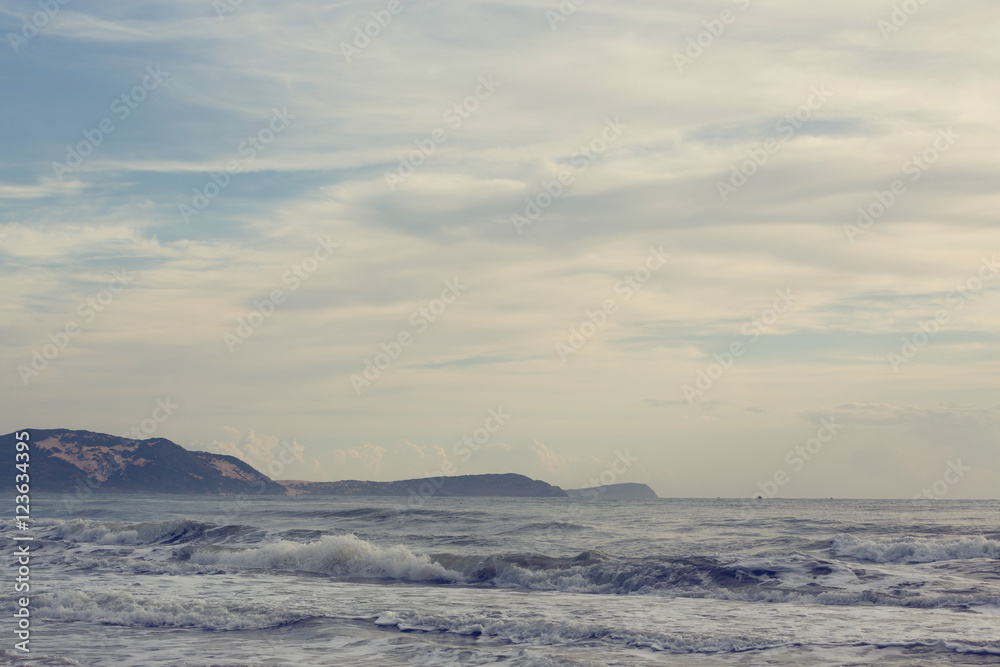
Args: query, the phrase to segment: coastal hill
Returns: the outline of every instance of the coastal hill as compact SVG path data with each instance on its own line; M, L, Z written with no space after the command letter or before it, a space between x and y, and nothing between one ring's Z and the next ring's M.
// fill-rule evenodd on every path
M331 482L313 482L293 480L275 481L241 460L231 456L186 449L165 438L136 439L82 430L56 429L24 429L30 433L28 471L32 491L81 494L102 493L145 493L214 495L261 494L270 495L403 496L529 497L533 498L634 499L657 498L656 494L645 484L616 484L588 489L564 490L556 486L515 473L447 476L386 482L351 480ZM17 441L14 432L0 436L0 455L6 463L0 476L0 490L14 489L16 475L24 471L14 470Z
M464 475L382 482L350 480L333 482L308 482L293 480L278 481L288 488L306 494L348 496L407 496L412 495L461 496L538 497L567 497L567 492L556 486L517 474L501 474Z
M74 492L163 493L216 495L248 493L274 495L286 495L286 489L241 460L231 456L188 450L164 438L138 440L81 430L55 429L25 429L30 433L28 470L32 490L46 492ZM12 488L16 480L13 465L15 460L16 438L14 433L0 436L0 453L8 463L4 467L7 471L0 479L0 489Z
M644 499L658 499L658 495L648 485L640 483L621 483L589 488L567 490L568 497L581 497L587 499L629 499L633 500Z

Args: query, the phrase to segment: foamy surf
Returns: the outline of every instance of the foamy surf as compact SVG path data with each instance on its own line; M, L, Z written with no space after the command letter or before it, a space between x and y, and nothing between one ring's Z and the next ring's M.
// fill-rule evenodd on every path
M104 591L60 591L40 594L34 597L35 613L42 618L61 621L78 621L135 627L168 628L195 628L205 630L243 630L276 628L303 619L303 615L293 613L282 607L232 601L226 604L205 601L187 596L170 596L141 594L118 590Z
M1000 541L990 540L983 536L974 536L938 539L909 536L897 538L864 539L849 535L837 535L832 542L832 550L834 554L877 563L926 563L950 560L979 559L1000 559Z
M402 545L382 547L363 540L353 535L324 536L319 540L303 544L284 540L257 548L238 550L198 550L189 557L192 563L214 565L234 565L252 569L298 571L330 575L347 578L361 578L392 579L408 581L455 582L464 580L461 575L431 561L428 556L415 554Z
M980 536L983 507L953 512L943 503L906 522L907 537L895 531L891 511L875 516L867 502L862 524L852 503L770 503L750 528L735 521L736 502L672 501L645 504L642 520L630 515L628 504L529 500L434 499L407 520L393 499L297 498L257 499L229 523L219 520L217 499L129 497L127 504L112 498L90 500L88 519L51 512L35 524L38 540L32 566L46 575L32 592L34 618L73 651L64 656L94 665L179 665L194 656L213 656L211 664L426 665L573 665L622 664L735 665L748 662L787 667L818 664L877 664L918 659L935 666L1000 663L1000 562L995 557L996 535Z
M40 522L38 527L46 538L84 544L136 546L166 544L182 544L199 540L215 543L220 543L238 536L263 535L263 531L244 525L220 525L216 523L185 518L154 522L136 523L102 522L83 520L62 521L52 520Z
M81 568L110 569L137 574L212 575L245 570L299 572L351 580L385 580L601 595L645 595L708 598L754 602L836 605L885 605L928 608L941 607L987 609L1000 603L1000 590L991 584L990 555L999 544L984 537L865 539L843 534L832 537L829 555L822 557L799 552L761 556L702 556L622 558L593 548L572 556L554 557L536 553L423 553L401 543L380 544L352 534L322 535L317 539L292 540L279 537L295 530L273 532L246 525L220 525L190 518L137 524L85 521L54 521L45 526L46 537L85 547L67 554L66 559ZM949 578L942 580L942 571L923 568L924 564L947 563ZM316 530L298 532L315 536Z

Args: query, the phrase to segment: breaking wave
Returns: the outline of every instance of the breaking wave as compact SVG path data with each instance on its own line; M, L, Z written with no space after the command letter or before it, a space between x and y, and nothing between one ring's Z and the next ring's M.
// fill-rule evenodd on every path
M454 582L463 581L462 575L432 561L428 556L415 554L402 545L382 547L363 540L353 535L325 536L315 542L303 543L282 540L256 548L236 551L225 549L205 549L196 551L190 555L190 562L205 565L234 565L247 568L309 572L348 578L373 578L415 581Z
M835 555L878 563L926 563L950 560L959 560L983 558L996 559L1000 558L1000 542L980 536L963 537L948 539L932 539L916 537L906 537L887 539L860 539L851 535L837 535L832 542L832 550Z
M112 625L152 627L198 628L208 630L242 630L276 628L301 620L303 616L287 610L267 607L257 604L223 604L187 597L158 595L154 597L133 594L121 591L91 592L65 590L35 595L32 599L34 613L45 619L61 621L82 621Z
M46 537L76 543L91 543L101 545L128 545L133 546L167 544L181 544L200 540L215 543L221 543L237 538L246 538L252 536L262 537L266 532L250 526L224 525L187 519L178 519L165 521L129 524L108 522L97 522L78 520L49 522Z

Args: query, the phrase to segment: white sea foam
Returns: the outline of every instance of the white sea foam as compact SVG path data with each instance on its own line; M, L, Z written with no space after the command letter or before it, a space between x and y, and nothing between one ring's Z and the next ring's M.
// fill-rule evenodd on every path
M144 545L155 544L166 540L199 535L216 525L189 519L172 520L134 524L110 523L102 523L78 520L68 521L58 521L51 523L49 537L73 542L106 545Z
M211 565L234 565L247 568L309 572L351 578L370 578L427 581L457 582L463 579L462 575L431 561L428 556L415 554L402 545L381 547L352 535L324 536L315 542L301 543L281 540L258 548L240 550L204 549L194 552L189 560L193 563Z
M696 500L649 506L640 517L616 503L582 504L579 516L563 515L561 501L438 499L439 508L404 523L384 520L387 501L315 498L260 500L241 514L240 525L219 525L216 500L136 498L127 503L93 500L85 519L58 512L39 512L31 565L46 575L32 592L32 618L59 636L59 654L87 664L209 664L254 664L263 649L281 648L272 664L457 665L505 663L521 667L551 660L551 665L642 664L732 665L758 661L785 667L922 660L928 664L955 665L994 661L999 654L1000 592L996 533L976 537L991 506L941 505L901 526L893 521L890 502L883 518L858 513L856 503L842 508L800 503L788 506L788 515L756 525L753 543L727 529L728 505ZM561 531L556 541L534 529L571 521L582 529ZM0 601L0 613L11 613L13 602ZM6 556L16 547L0 545Z
M444 632L461 635L482 635L518 643L553 645L598 640L626 646L664 651L716 653L775 647L787 643L780 639L759 635L714 636L686 633L643 631L573 620L554 621L542 619L500 618L482 615L447 616L422 613L385 611L375 619L374 624L383 627L397 626L402 631Z
M1000 559L1000 542L988 539L982 536L971 536L948 539L934 539L908 536L899 538L890 538L869 540L858 538L852 535L836 535L832 542L832 552L838 556L854 558L877 563L926 563L940 561L984 558L993 559Z
M256 605L230 603L223 604L180 596L142 595L120 590L112 590L101 592L64 590L32 596L32 612L40 618L62 621L81 621L114 625L156 627L184 627L211 630L240 630L273 628L292 622L301 618L285 609L277 609Z

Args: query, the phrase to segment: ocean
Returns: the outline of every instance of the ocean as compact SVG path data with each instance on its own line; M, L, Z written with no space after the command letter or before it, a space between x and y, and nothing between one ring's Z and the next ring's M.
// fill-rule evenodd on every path
M82 499L36 493L33 497L31 583L32 653L14 652L11 632L0 662L23 665L487 665L967 665L1000 664L1000 533L997 501L782 500L670 499L639 501L572 499L427 498L323 497L245 497L97 495ZM5 563L14 563L14 545L4 539ZM13 592L3 600L7 612L14 610Z

